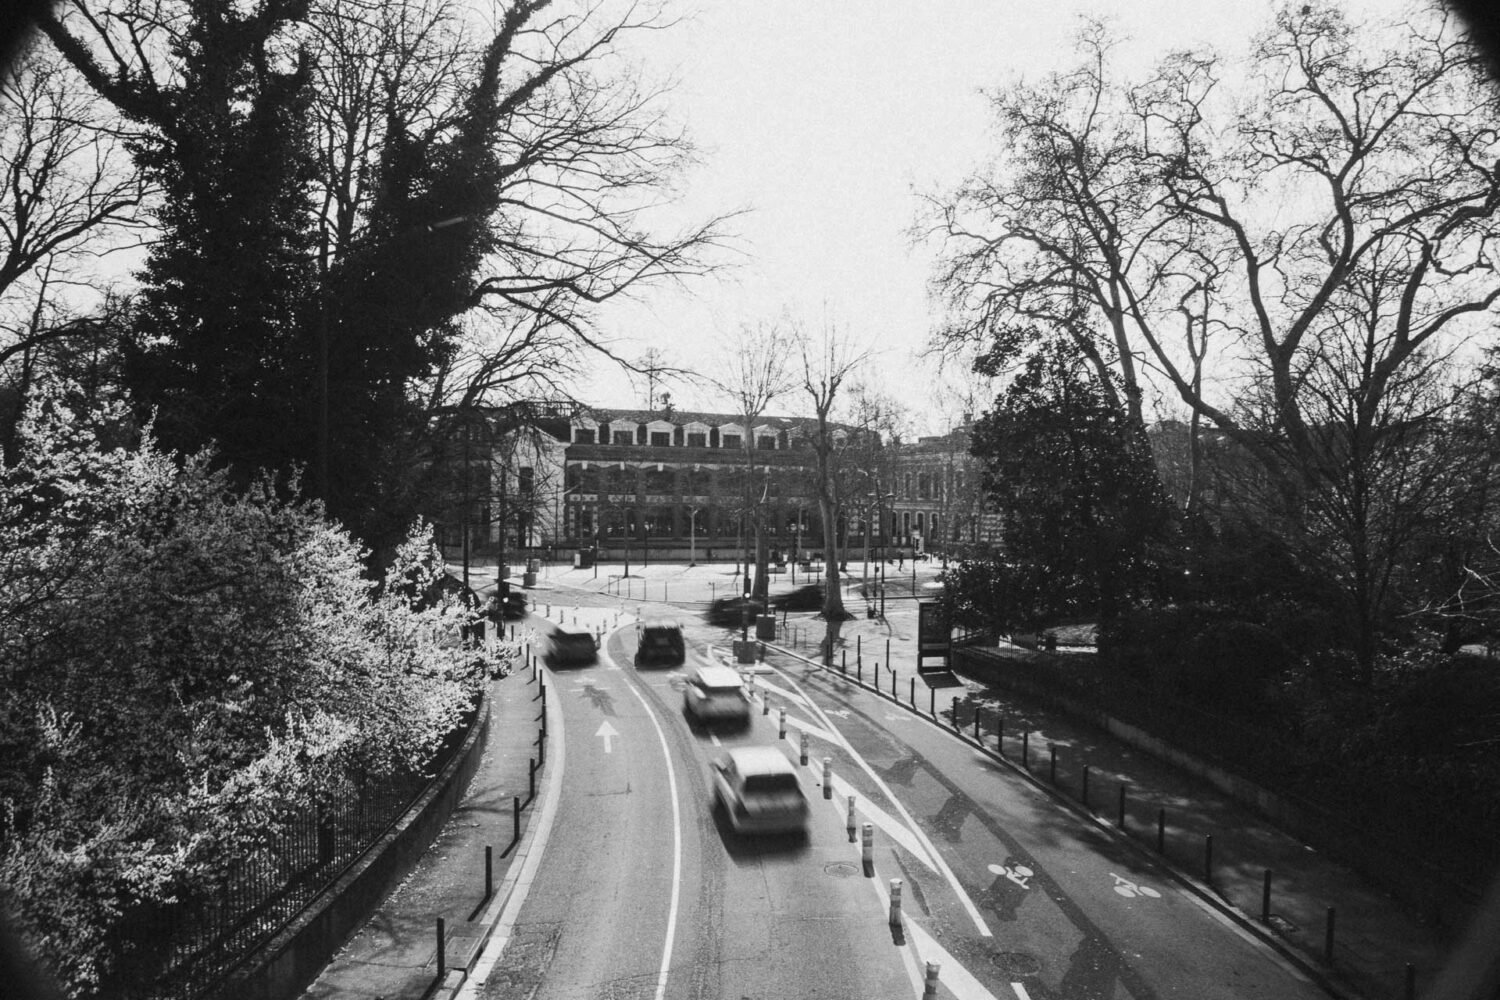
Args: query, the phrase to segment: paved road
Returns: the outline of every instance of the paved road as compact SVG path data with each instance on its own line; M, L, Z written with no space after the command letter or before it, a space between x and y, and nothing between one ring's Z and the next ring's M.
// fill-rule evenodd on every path
M705 732L689 726L680 709L683 671L634 671L632 628L613 635L595 667L551 672L551 696L562 708L564 760L553 826L532 891L505 934L497 962L476 973L477 994L498 999L920 997L923 964L940 963L943 995L973 1000L1316 998L1325 995L1300 974L1156 870L1145 855L1107 835L936 727L880 698L790 658L757 672L757 709L746 732ZM708 763L720 747L748 743L780 745L795 760L804 733L811 753L802 781L816 808L808 838L752 839L734 836L712 810ZM874 877L864 877L859 846L848 841L845 810L855 795L859 821L875 827ZM725 633L690 625L690 668L725 652L711 647ZM889 879L901 878L904 916L898 936L887 925ZM821 761L832 763L832 798L823 801ZM787 740L778 736L782 708L786 708Z
M755 716L748 731L694 731L681 714L682 670L636 672L630 664L636 640L627 628L610 639L597 666L551 673L551 697L559 701L564 722L565 771L552 832L532 890L509 931L503 954L492 967L475 972L482 997L548 1000L713 997L785 998L893 996L920 992L911 954L893 946L886 908L874 880L861 877L859 847L848 842L843 817L830 808L817 810L807 837L744 838L733 835L713 808L708 763L724 746L778 742L772 718ZM688 667L706 662L702 647L692 650Z

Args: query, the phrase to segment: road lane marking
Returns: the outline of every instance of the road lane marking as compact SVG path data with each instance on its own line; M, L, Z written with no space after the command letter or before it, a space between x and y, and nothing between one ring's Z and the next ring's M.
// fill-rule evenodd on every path
M904 924L918 959L924 962L931 961L940 963L940 983L958 1000L999 1000L988 989L914 920L906 919Z
M1030 1000L1030 996L1023 984L1017 982L1010 984L1017 995L1018 1000Z
M968 914L981 936L989 938L994 935L971 898L930 840L921 829L904 805L894 794L887 784L866 760L852 746L818 705L804 695L812 712L820 717L828 730L837 736L836 744L842 747L875 784L900 815L910 831L921 843L933 860L936 870L942 874ZM784 672L777 669L777 673L789 684L800 692L800 686Z
M559 801L565 764L564 722L560 704L555 700L547 706L548 727L555 735L541 808L529 829L518 854L519 866L512 865L517 877L508 890L503 886L482 916L480 924L493 927L488 941L457 995L455 1000L473 1000L506 948L517 918L532 886L554 824Z
M837 746L841 743L835 735L789 714L787 718L787 726L805 732L811 736L815 736L827 742Z
M655 712L636 684L632 684L628 687L641 703L656 731L666 764L672 808L673 828L673 864L670 900L666 932L661 964L659 969L654 1000L663 1000L675 941L675 931L678 915L682 878L682 832L681 809L674 765L664 731Z
M604 720L599 729L594 735L600 737L604 740L604 750L606 754L612 753L612 743L614 739L620 735L609 723L607 720Z
M834 797L832 804L842 815L846 814L848 795L854 795L856 799L856 809L882 829L888 836L934 872L940 872L921 844L903 824L866 797L861 795L835 773L833 777Z
M799 693L788 690L763 679L757 679L756 683L758 687L775 694L784 700L796 703L807 704L807 698Z

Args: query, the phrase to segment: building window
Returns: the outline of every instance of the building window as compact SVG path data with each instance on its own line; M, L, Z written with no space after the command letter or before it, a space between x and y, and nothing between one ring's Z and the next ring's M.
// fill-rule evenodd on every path
M631 432L627 430L625 431L614 431L612 441L614 445L628 446L634 443L633 436Z
M530 495L534 493L535 485L535 470L531 467L522 467L518 469L518 490L521 495Z
M756 443L757 449L764 450L775 450L776 446L776 440L774 436L757 436Z
M692 432L687 434L687 446L690 447L702 448L707 447L707 434L700 432Z
M595 444L595 430L591 428L575 428L574 435L574 443L585 444Z
M650 443L652 446L667 447L671 445L671 436L670 432L651 432L650 437Z
M725 434L721 437L723 449L739 449L743 443L740 435L732 434Z

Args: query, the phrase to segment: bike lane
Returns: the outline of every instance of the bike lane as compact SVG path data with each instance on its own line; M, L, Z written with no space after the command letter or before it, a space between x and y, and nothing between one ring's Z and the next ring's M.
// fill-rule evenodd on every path
M889 821L883 827L908 893L913 942L923 961L943 960L942 982L960 997L1075 998L1313 998L1327 995L1274 953L1180 886L1145 853L1086 819L939 726L838 676L791 657L772 654L773 673L762 684L789 709L794 729L802 728L833 757L850 788L877 806L890 792L918 829L908 837L896 831L903 821L894 802L886 805ZM924 861L924 841L940 856Z

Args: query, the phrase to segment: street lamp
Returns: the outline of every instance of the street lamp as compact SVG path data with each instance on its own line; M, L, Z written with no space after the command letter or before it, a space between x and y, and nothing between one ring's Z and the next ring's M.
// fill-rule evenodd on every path
M649 565L649 533L651 529L651 522L647 520L642 522L643 562L643 569Z
M750 610L751 584L749 574L746 573L743 583L742 606L742 641L748 641L748 627Z
M695 507L689 509L690 527L690 567L696 566L696 519L700 509Z

